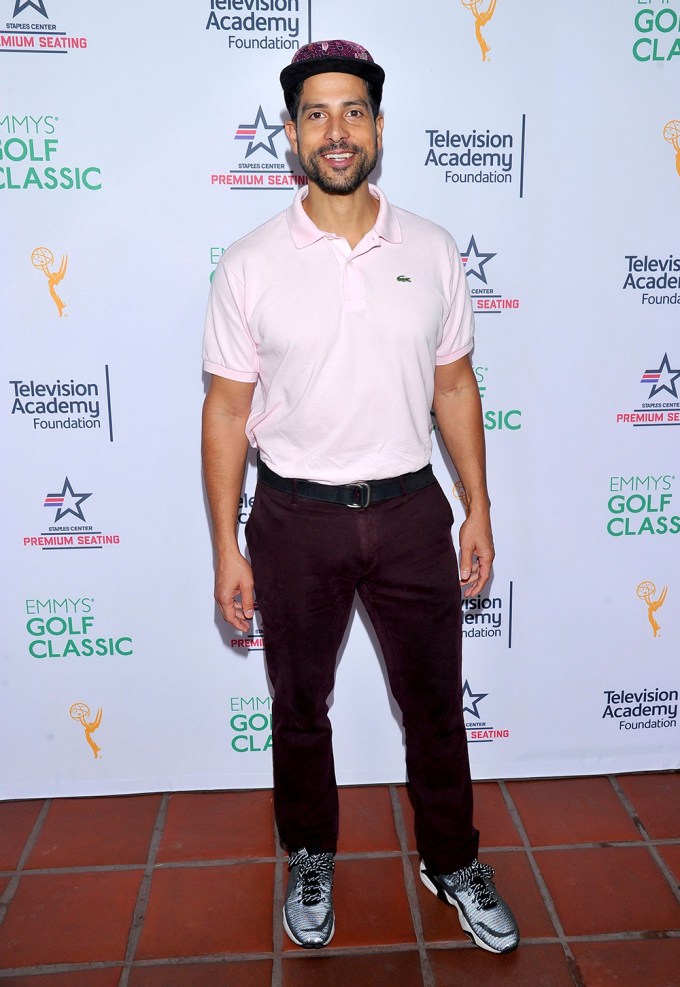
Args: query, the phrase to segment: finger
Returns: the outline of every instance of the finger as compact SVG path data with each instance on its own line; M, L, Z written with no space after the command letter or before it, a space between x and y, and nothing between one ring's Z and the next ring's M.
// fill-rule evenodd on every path
M482 591L488 580L490 575L490 567L488 566L480 565L478 571L471 576L472 581L465 591L464 595L468 597L479 594Z
M249 623L243 616L241 603L235 597L220 598L216 597L223 619L239 631L244 631L249 629Z
M472 571L472 557L470 552L464 552L461 554L460 569L460 576L461 582L467 582L470 578Z
M242 589L241 596L241 604L244 616L249 619L253 618L255 605L253 586L251 586L246 588Z

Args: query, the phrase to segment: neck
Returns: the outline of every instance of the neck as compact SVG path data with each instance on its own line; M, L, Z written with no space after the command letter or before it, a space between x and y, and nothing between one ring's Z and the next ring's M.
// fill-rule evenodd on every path
M368 181L364 181L354 192L348 195L335 195L327 193L310 180L307 195L301 202L305 212L317 227L345 238L353 249L374 225L379 211L379 200L370 194Z

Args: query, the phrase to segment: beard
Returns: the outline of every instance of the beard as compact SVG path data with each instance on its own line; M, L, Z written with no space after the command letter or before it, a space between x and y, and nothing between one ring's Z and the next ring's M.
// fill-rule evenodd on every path
M345 142L341 142L337 145L328 145L306 155L299 154L300 165L306 176L328 194L343 195L348 195L354 192L364 181L376 166L378 156L377 147L373 147L370 154L365 148ZM345 170L337 172L333 170L327 172L321 170L321 158L325 153L340 153L350 152L357 155L351 167Z

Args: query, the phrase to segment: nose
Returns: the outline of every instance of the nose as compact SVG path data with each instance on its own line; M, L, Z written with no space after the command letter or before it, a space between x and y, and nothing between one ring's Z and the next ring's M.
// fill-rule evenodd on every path
M347 138L348 134L348 130L346 122L342 114L329 115L325 137L334 143L338 143Z

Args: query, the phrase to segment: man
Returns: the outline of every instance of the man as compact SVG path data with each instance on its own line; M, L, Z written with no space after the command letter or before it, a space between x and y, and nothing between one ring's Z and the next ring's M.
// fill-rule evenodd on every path
M267 666L274 693L272 720L275 811L280 838L289 852L289 877L283 916L286 932L299 946L318 948L330 942L335 926L331 889L338 828L338 806L327 699L333 687L336 657L357 591L379 637L393 693L402 711L422 881L435 895L458 909L463 928L483 949L505 953L518 945L516 921L493 887L491 868L477 861L478 834L472 823L472 794L461 694L461 600L451 533L452 511L431 470L431 408L468 495L468 515L460 530L460 579L468 596L480 592L489 577L493 554L480 399L469 358L474 323L461 260L452 238L441 227L392 206L368 180L382 145L383 119L379 112L384 73L360 44L328 40L301 47L280 76L290 118L284 129L309 181L290 208L232 246L222 257L213 279L204 340L204 367L213 375L204 406L203 457L216 553L216 598L225 619L240 631L248 630L256 595L265 628ZM246 532L252 568L237 548L236 518L249 440L258 450L258 485Z

